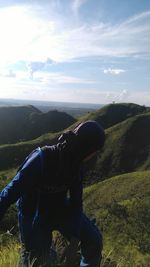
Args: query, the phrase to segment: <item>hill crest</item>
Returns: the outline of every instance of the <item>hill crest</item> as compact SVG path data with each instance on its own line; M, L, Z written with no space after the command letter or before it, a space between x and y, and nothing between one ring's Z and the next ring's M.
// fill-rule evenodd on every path
M85 116L80 119L87 120L95 120L100 123L104 128L105 129L112 127L112 126L121 122L136 115L148 112L149 110L150 112L150 108L136 104L132 103L117 103L113 104L110 104L105 106L100 109Z

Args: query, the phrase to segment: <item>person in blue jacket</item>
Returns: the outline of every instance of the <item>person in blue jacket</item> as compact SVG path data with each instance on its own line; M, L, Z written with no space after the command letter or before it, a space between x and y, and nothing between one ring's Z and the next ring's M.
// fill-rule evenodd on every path
M10 183L6 186L0 194L0 218L1 220L5 212L10 205L17 201L19 227L20 233L20 239L23 247L22 254L22 266L29 267L32 260L34 260L33 266L49 266L50 262L50 251L52 240L52 231L57 230L65 236L70 242L70 251L75 248L80 240L81 252L81 256L80 267L99 267L101 259L102 245L102 236L99 230L93 222L83 213L82 202L82 163L90 158L98 150L104 145L105 135L103 128L95 121L87 121L79 124L74 130L65 132L61 135L57 144L52 146L47 146L35 149L25 160Z

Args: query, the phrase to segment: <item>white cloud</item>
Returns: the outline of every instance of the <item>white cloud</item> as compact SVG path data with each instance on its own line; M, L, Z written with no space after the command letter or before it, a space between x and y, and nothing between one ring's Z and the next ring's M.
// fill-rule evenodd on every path
M32 6L22 6L0 9L0 35L1 39L0 52L1 64L4 63L20 60L33 61L45 61L48 57L57 62L63 62L73 60L77 58L98 56L113 57L135 56L138 57L150 57L150 10L129 18L121 23L112 25L104 23L103 21L90 25L81 22L75 23L75 19L73 13L70 12L70 17L66 19L65 14L49 16L43 16L47 6L36 6L38 7ZM75 9L79 9L85 2L85 0L75 0L73 3Z
M50 85L50 84L54 85L65 84L93 84L96 82L91 80L85 79L84 79L72 76L66 75L63 73L58 72L54 73L51 73L39 71L35 73L34 77L34 81L37 81L42 83L46 85Z
M33 79L33 74L37 71L42 69L47 66L52 65L54 62L50 59L48 58L47 60L42 62L40 61L32 61L27 63L27 66L30 78Z
M129 99L131 95L128 90L125 89L120 92L112 92L114 91L110 92L108 91L106 94L106 99L107 99L111 102L120 102L129 100Z
M74 0L73 3L72 7L74 12L77 13L80 8L83 4L86 4L84 3L88 0Z
M125 90L121 90L123 91L118 95L116 97L116 101L124 101L128 99L130 95L129 91L124 89Z
M125 72L125 70L121 69L117 69L107 68L109 69L104 69L103 73L104 71L104 74L106 74L118 75Z
M93 26L87 25L83 25L82 27L74 29L71 31L66 33L62 36L67 46L67 52L64 48L64 55L66 52L66 56L73 57L96 56L120 57L127 56L133 56L138 55L142 57L144 54L150 57L150 12L146 12L141 14L135 18L130 18L124 22L120 24L113 25L101 23L97 24Z
M12 72L14 71L10 69L8 70L4 70L0 71L0 77L13 78L17 77L16 76L16 73L14 72Z

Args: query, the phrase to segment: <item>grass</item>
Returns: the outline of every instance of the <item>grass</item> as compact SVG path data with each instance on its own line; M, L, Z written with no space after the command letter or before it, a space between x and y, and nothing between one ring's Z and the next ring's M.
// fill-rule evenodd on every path
M103 231L105 252L112 251L111 255L115 262L119 263L121 259L126 261L124 267L148 267L150 260L150 212L149 208L150 198L150 171L146 171L142 172L135 172L117 176L91 186L85 189L84 196L84 206L87 213L90 217L95 218L99 227Z
M112 104L106 105L100 109L94 112L89 114L82 117L81 118L81 119L86 120L95 120L101 123L104 128L106 129L112 127L112 126L121 122L138 114L146 113L146 112L150 111L150 109L146 107L142 106L132 103L114 103L116 104Z
M0 266L5 267L19 267L20 257L20 245L17 243L12 243L12 244L5 246L7 247L0 248ZM146 267L150 266L148 265L150 261L150 256L148 255L146 259L146 261L144 261L139 258L139 262L138 265L132 265L129 261L128 262L124 256L119 257L114 259L113 252L113 250L108 251L110 252L104 252L102 261L100 267L136 267L134 266L141 267ZM53 267L63 267L62 265L58 264L54 265L56 266L53 265ZM29 267L33 267L33 263L31 263Z
M105 144L102 150L98 155L97 161L94 170L99 178L100 179L105 179L108 177L112 177L116 175L140 170L144 171L150 169L150 151L149 147L150 125L150 113L145 113L147 114L139 115L135 116L124 121L106 130L106 139Z
M19 267L19 251L20 249L18 244L16 243L12 243L4 247L1 247L0 250L0 266L5 267Z
M16 242L12 242L6 246L0 247L0 266L5 267L21 267L19 266L20 262L20 248L21 250L20 244ZM100 267L123 267L128 266L124 264L125 262L124 258L123 257L117 260L119 261L117 263L114 259L113 261L112 251L109 251L106 255L106 253L103 254L103 258ZM55 265L50 266L52 267L63 267L63 265L57 264ZM34 265L34 259L33 261L29 267L35 266ZM112 260L111 258L112 256ZM73 267L72 265L71 267Z

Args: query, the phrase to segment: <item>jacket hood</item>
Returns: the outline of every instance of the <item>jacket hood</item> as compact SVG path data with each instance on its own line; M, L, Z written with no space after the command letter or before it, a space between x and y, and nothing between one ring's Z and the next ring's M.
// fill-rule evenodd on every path
M101 125L95 121L89 120L88 121L80 123L73 131L68 131L64 133L60 136L59 141L67 143L68 146L72 152L73 156L77 160L81 161L86 157L95 152L101 149L101 148L104 144L105 138L105 134L103 129Z

